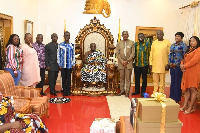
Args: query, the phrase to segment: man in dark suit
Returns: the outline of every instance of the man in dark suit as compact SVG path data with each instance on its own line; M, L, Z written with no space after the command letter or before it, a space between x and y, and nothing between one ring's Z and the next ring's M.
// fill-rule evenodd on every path
M56 33L53 33L51 36L52 42L51 42L45 46L45 61L46 69L48 72L49 84L50 90L50 94L57 96L57 91L55 89L56 82L59 70L59 66L57 62L57 54L58 42L57 44L58 37Z

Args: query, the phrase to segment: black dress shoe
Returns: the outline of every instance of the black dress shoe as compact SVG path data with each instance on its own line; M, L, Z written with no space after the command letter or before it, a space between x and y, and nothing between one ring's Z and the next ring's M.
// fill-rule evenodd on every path
M63 93L63 96L67 96L67 93Z
M134 92L134 93L131 94L133 95L141 94L138 92Z
M58 95L54 92L50 92L51 95L57 96Z
M69 92L67 92L67 96L70 96L72 94Z
M55 91L55 93L59 93L61 91Z
M140 97L144 97L143 92L140 96Z
M43 92L41 92L40 95L46 96L47 94Z

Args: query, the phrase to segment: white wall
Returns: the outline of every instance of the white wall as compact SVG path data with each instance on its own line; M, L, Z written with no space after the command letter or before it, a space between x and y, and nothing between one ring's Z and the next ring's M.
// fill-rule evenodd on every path
M180 21L181 17L181 12L178 8L182 7L184 1L178 0L117 0L106 0L110 3L111 9L111 15L109 18L105 18L101 15L89 14L81 14L84 10L86 0L57 0L55 3L55 0L40 0L38 3L38 33L44 34L44 43L47 43L51 41L50 36L53 32L57 33L59 37L58 41L60 42L63 41L64 19L66 19L66 28L71 34L71 42L74 43L76 37L80 29L84 27L87 23L88 25L90 21L95 15L99 19L101 23L105 25L110 30L114 37L116 43L118 33L119 21L119 16L121 23L121 31L128 30L129 32L130 39L135 40L135 34L136 26L162 27L164 28L165 38L171 40L169 41L174 42L174 35L177 31L181 31ZM167 73L166 82L170 82L170 75Z
M33 22L34 24L33 33L34 39L38 31L38 1L36 0L0 0L0 5L1 5L0 9L0 13L6 14L12 16L13 16L13 33L18 34L20 37L22 44L24 41L24 20L28 20Z
M13 32L19 34L22 41L24 34L24 20L27 19L34 22L34 42L35 40L36 34L40 33L44 35L44 43L47 43L51 41L50 35L55 32L59 36L58 42L63 41L64 19L66 19L66 28L71 34L71 42L73 43L80 29L90 22L90 21L95 15L99 19L101 23L105 25L112 33L116 43L118 32L119 16L121 20L121 31L125 30L129 30L130 39L135 40L135 30L136 26L162 27L164 28L165 38L171 40L169 41L174 42L174 35L177 31L181 31L180 21L181 17L181 10L177 9L187 4L191 4L192 0L106 0L110 3L111 9L111 15L109 18L105 18L101 15L91 14L81 14L84 10L86 0L0 0L0 6L1 4L0 12L6 14L13 16L14 19ZM170 77L168 73L166 80L166 82L170 82Z
M81 14L84 10L86 0L57 0L55 3L55 0L40 0L38 3L39 14L38 15L38 32L44 34L44 42L47 43L51 41L50 36L53 32L57 33L59 37L59 42L63 41L64 19L66 19L66 25L67 30L71 32L71 42L74 42L75 38L79 32L80 28L82 28L95 16L110 30L114 37L116 42L118 31L119 16L121 20L121 31L128 30L130 35L130 39L135 40L135 30L136 26L164 27L165 37L172 42L174 41L174 36L175 32L180 31L180 25L178 22L181 17L179 7L181 7L183 2L179 2L182 0L175 0L177 1L171 0L107 0L111 6L111 15L109 18L105 18L101 15L89 14Z

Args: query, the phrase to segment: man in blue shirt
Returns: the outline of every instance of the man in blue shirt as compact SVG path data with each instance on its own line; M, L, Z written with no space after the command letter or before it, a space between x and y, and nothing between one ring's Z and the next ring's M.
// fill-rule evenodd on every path
M58 49L58 61L59 67L61 71L62 80L63 96L70 96L71 79L71 76L72 68L74 68L75 64L75 45L70 42L69 43L70 35L70 34L67 30L64 34L64 37L65 41L59 44Z

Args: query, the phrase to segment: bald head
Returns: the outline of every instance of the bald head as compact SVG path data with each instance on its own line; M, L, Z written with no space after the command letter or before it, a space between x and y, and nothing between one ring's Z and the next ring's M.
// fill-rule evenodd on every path
M162 30L158 30L157 33L157 37L158 41L163 41L164 32Z
M56 33L53 33L51 36L52 42L57 43L58 37Z
M129 35L128 32L129 31L124 31L123 30L122 35L124 41L128 40Z
M90 45L91 51L95 51L96 49L96 44L95 43L91 43Z
M56 33L52 33L51 35L51 39L53 36L57 36L57 34Z
M158 30L157 33L158 35L158 33L164 35L164 32L162 30Z
M39 44L42 44L43 40L43 35L42 34L38 34L36 38L36 42Z

